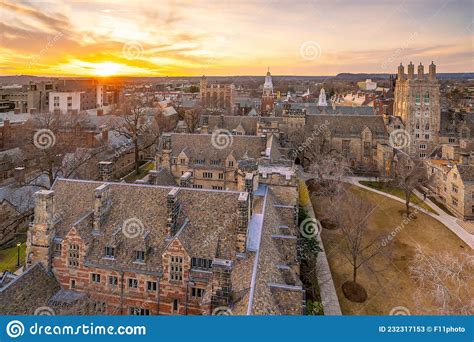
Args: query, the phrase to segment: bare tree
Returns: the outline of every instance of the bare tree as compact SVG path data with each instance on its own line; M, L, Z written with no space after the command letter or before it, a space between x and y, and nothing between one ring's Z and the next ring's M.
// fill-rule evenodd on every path
M439 310L439 314L446 315L474 315L474 290L472 286L474 279L474 256L466 253L456 256L451 253L446 253L442 254L436 253L429 255L425 254L419 245L417 246L414 258L409 268L410 274L417 284L417 288L413 295L414 301L421 307L425 307L424 303L421 303L422 298L426 300Z
M120 117L112 122L112 129L117 135L125 137L133 144L135 164L135 173L139 175L140 157L140 151L145 151L157 143L162 132L171 131L176 125L176 121L172 118L167 118L161 113L156 112L149 115L148 111L150 102L147 97L142 97L138 95L133 95L124 100L120 107L117 109L116 114Z
M406 212L407 218L410 213L410 205L413 193L416 188L422 186L426 186L430 183L432 178L428 176L426 169L421 161L415 161L407 156L400 154L395 161L394 176L390 183L394 186L403 190L405 199Z
M343 284L343 292L348 299L358 302L366 301L367 295L365 290L357 281L358 270L376 256L383 252L384 248L381 244L381 239L378 235L374 238L370 236L369 232L368 219L375 208L373 204L367 201L350 191L347 191L336 199L329 202L324 210L324 216L335 224L342 231L342 241L339 247L341 254L345 257L352 267L352 280L348 281Z
M184 114L184 120L187 126L190 133L194 133L196 129L199 125L200 118L203 112L202 108L199 107L188 110L186 110Z
M84 113L74 114L53 113L35 113L32 118L27 124L31 138L23 148L24 150L26 159L31 161L32 168L38 170L34 176L28 178L24 186L38 186L46 188L50 188L57 177L69 178L75 170L95 156L99 152L103 142L99 140L90 153L86 154L75 154L76 148L81 147L83 134L88 129L87 124L87 118ZM68 153L73 153L74 158L71 158L67 164L63 164L63 159ZM46 185L39 181L45 174L48 178L50 184Z

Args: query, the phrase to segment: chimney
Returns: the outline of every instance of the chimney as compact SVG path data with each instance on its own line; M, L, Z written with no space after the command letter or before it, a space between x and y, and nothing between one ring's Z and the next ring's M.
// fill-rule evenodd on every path
M408 75L407 79L409 80L413 80L414 78L414 66L412 62L410 60L410 64L408 66Z
M16 167L14 170L14 176L16 183L16 185L23 185L25 182L25 167Z
M148 173L148 184L152 185L156 185L157 181L158 171L156 170L150 170Z
M211 298L211 309L213 310L219 307L225 307L230 308L231 304L232 283L231 278L233 265L231 260L215 258L212 263Z
M52 240L55 234L54 229L54 191L50 190L41 190L35 193L35 197L34 220L27 233L27 249L26 253L27 257L27 265L30 266L38 262L42 262L50 271L51 267L51 257L52 253L51 248Z
M179 184L180 187L190 187L191 181L191 172L187 171L180 177Z
M432 62L429 67L429 80L436 80L436 66L433 61Z
M102 140L104 143L108 143L109 131L107 127L103 127L102 130Z
M246 249L247 234L250 216L249 218L250 194L247 192L243 192L239 194L238 203L238 217L237 224L238 222L237 231L237 238L236 249L238 253L245 253Z
M174 236L177 232L178 228L178 219L180 211L180 204L178 196L179 192L179 188L175 187L168 193L167 198L167 209L168 213L167 224L167 235L170 237Z
M423 80L424 76L424 68L421 62L420 61L420 65L418 67L418 78L419 80Z
M105 183L98 187L94 191L94 220L93 225L95 233L100 233L102 225L106 219L111 207L110 187L108 183Z
M98 163L98 179L101 181L107 181L111 180L113 172L113 163L109 161L102 161Z

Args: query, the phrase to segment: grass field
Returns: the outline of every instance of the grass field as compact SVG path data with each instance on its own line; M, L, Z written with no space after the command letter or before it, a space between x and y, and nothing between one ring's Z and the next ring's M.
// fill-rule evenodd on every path
M404 306L413 314L436 314L436 308L428 305L422 308L414 307L413 293L416 285L409 276L408 267L415 253L415 249L418 244L424 253L434 255L446 252L451 252L459 256L462 252L472 254L472 250L468 246L446 227L434 219L425 214L419 212L414 220L409 221L395 237L392 244L387 247L391 256L379 255L372 259L366 266L359 269L358 281L367 290L368 300L363 303L355 303L348 300L343 295L341 287L344 282L351 279L352 267L340 252L342 237L340 229L331 230L323 229L322 236L343 313L350 315L388 315L391 309L397 306ZM404 208L404 204L380 195L352 186L350 190L377 206L369 218L368 240L380 235L386 236L402 223L403 218L400 213ZM326 199L312 196L313 205L317 213L321 211L321 206ZM474 284L470 287L474 290Z
M377 190L387 193L400 198L400 199L405 200L405 195L403 190L398 188L392 187L380 182L368 181L359 181L360 184L364 185ZM432 213L437 214L435 210L425 203L419 198L413 194L411 196L411 204L415 204Z
M25 244L24 238L20 240L15 240L12 247L0 249L0 273L2 273L6 270L13 272L17 269L17 257L18 253L16 245L17 242L21 242L20 251L20 264L23 265L25 260L26 242Z

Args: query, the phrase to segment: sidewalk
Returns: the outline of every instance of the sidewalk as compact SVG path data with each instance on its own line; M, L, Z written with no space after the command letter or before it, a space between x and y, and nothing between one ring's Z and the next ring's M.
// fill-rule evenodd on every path
M338 316L342 315L339 302L337 295L328 261L326 255L325 249L320 234L316 234L315 239L316 239L321 250L317 255L316 268L318 284L320 291L321 299L324 311L324 315L329 316ZM307 206L306 209L310 217L316 219L311 201Z
M457 218L449 215L437 206L431 201L427 198L424 202L437 212L437 215L430 212L416 205L410 203L410 206L416 208L420 211L428 215L442 223L456 235L462 240L472 249L474 249L474 236L468 232L461 226L457 223ZM350 183L361 188L365 189L390 198L404 204L406 202L400 198L390 194L365 186L359 183L360 180L367 180L370 178L358 177L347 177L346 180ZM415 195L419 197L422 201L424 196L419 192L415 190Z

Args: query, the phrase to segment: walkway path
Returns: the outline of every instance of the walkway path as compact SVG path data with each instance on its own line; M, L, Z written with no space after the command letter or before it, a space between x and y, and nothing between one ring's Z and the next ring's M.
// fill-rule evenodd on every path
M432 213L421 207L417 205L410 203L410 206L416 208L420 211L428 215L442 223L462 240L472 249L474 249L474 235L473 235L466 231L463 227L458 224L456 217L449 215L440 208L430 200L427 198L423 201L434 210L437 214ZM364 180L374 180L370 178L358 177L348 177L344 180L354 185L359 187L376 193L385 196L402 203L405 204L405 200L393 195L374 189L364 185L360 184L359 181ZM423 195L419 191L415 190L415 195L419 197L421 201L423 199Z
M315 239L316 239L321 250L317 255L316 266L317 279L322 303L324 311L324 315L331 316L338 316L342 314L339 302L333 280L326 253L320 234L316 234ZM316 219L311 200L306 207L308 215L314 219Z
M415 190L415 195L417 196L435 211L437 214L432 213L417 205L410 203L410 206L416 208L420 211L428 215L442 223L463 241L472 249L474 249L474 235L470 233L459 224L457 218L448 214L427 198L423 200L423 196L419 191ZM359 187L376 193L385 196L402 203L405 204L404 200L398 197L363 185L358 182L363 181L377 181L378 179L371 177L362 177L353 176L349 177L344 177L343 181L347 182ZM314 176L305 172L300 167L299 174L301 179L305 180L313 178Z

